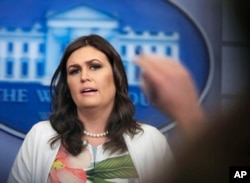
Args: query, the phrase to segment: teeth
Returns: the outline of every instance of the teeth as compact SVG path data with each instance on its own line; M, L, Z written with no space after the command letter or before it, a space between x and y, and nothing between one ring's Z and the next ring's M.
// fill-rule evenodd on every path
M85 89L84 92L87 92L93 90L91 89Z
M82 92L82 93L85 92L95 92L96 90L95 89L87 88L88 89L84 89Z

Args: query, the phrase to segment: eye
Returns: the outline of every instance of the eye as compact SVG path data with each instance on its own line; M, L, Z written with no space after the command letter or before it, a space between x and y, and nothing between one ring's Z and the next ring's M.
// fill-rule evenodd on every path
M101 68L102 66L99 64L91 64L90 67L91 70L97 70Z
M69 75L74 75L80 72L80 69L76 68L77 69L73 69L69 70Z

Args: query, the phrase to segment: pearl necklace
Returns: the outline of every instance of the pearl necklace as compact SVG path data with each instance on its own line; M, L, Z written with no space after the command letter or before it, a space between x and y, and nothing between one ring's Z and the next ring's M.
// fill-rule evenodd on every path
M108 131L101 133L94 133L88 132L85 130L84 129L83 134L87 136L96 138L103 137L107 136L108 132Z

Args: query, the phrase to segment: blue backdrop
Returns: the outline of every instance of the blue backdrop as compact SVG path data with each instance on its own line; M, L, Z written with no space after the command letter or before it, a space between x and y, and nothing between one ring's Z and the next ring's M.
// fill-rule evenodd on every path
M18 147L18 140L23 138L32 125L39 121L48 119L50 112L49 81L59 61L65 47L69 42L82 35L94 33L101 35L111 42L121 55L127 73L129 84L129 95L136 107L136 119L148 123L161 129L171 124L171 119L163 115L153 107L141 91L139 85L139 70L132 62L133 58L141 52L150 52L175 58L181 61L190 71L196 84L202 100L206 96L213 70L212 54L205 35L197 24L182 9L168 1L156 0L125 0L121 1L115 0L75 0L67 1L55 0L51 1L47 0L0 0L0 7L0 126L2 130L12 135L11 137L3 135L9 143L1 141L0 145L14 144L14 147L8 146L9 150L14 152L6 159L7 173Z

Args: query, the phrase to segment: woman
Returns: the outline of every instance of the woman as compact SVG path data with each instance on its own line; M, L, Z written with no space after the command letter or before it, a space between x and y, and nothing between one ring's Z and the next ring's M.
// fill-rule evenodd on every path
M128 96L128 85L127 80L121 59L113 47L104 39L97 35L90 35L81 37L70 44L67 48L57 69L52 79L51 86L52 102L54 109L49 121L38 122L30 131L27 135L13 165L8 182L12 183L17 182L33 183L60 182L140 182L144 183L149 182L160 182L160 178L165 174L168 161L172 159L172 154L164 136L154 127L136 122L133 118L134 114L134 107Z

